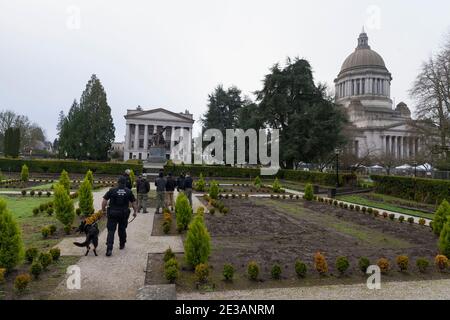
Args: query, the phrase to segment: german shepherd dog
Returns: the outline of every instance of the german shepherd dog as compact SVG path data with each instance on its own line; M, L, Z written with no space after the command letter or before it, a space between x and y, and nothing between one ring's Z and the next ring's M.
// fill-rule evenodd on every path
M79 247L86 247L87 249L85 256L87 256L88 255L91 248L91 244L92 244L94 248L93 249L94 255L97 256L97 252L96 251L98 244L99 229L97 223L90 224L86 224L86 221L82 221L80 225L77 230L80 233L84 232L86 235L86 239L83 243L75 242L73 244Z

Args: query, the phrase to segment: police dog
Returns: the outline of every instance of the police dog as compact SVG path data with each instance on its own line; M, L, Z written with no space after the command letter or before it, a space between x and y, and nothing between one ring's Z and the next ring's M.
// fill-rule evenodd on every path
M73 244L79 247L85 247L88 249L87 250L85 254L86 257L89 253L91 248L91 243L93 246L93 251L95 256L97 256L96 247L97 249L98 243L99 229L97 224L96 222L92 224L87 224L86 221L82 221L80 225L77 230L80 233L84 232L86 235L86 239L83 243L75 242Z

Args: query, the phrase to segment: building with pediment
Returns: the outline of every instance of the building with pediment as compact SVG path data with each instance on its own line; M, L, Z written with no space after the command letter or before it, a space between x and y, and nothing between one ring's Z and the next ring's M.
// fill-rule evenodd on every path
M411 112L405 103L401 102L394 108L391 98L391 83L393 79L382 57L369 46L368 37L363 29L358 39L356 50L346 58L335 81L336 103L344 107L350 120L353 134L353 141L350 147L356 155L363 157L368 154L377 155L389 155L398 159L409 159L414 158L421 148L422 138L414 125L415 121L411 117Z
M170 158L170 144L172 140L175 140L174 135L176 129L180 129L180 134L192 141L193 115L187 111L179 113L173 112L163 108L145 110L139 106L135 109L128 109L125 116L126 122L126 132L124 148L124 160L135 159L146 161L150 158L150 151L153 145L155 136L161 132L164 140L165 156L166 160Z

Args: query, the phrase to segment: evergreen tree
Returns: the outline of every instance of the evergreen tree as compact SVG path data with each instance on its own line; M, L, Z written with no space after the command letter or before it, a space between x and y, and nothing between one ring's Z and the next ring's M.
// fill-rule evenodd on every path
M94 179L93 172L90 170L88 170L86 174L85 178L88 179L91 185L92 188L94 185Z
M69 176L67 171L63 170L61 173L59 180L58 179L59 184L60 184L64 187L68 195L70 192L70 186L71 184Z
M20 263L24 255L23 243L20 230L18 225L11 213L7 209L6 202L2 199L0 199L0 268L4 268L8 270L11 270Z
M54 207L56 214L56 218L63 224L65 229L68 234L72 226L75 216L74 206L73 202L68 193L66 189L62 184L58 183L55 187L54 192Z
M207 263L211 250L210 236L206 227L204 223L203 216L197 214L194 218L189 227L184 244L186 262L193 267L195 267L201 263Z
M433 221L432 228L435 234L439 236L446 221L447 221L447 217L450 216L450 205L447 200L443 200L435 213Z
M99 79L94 74L88 82L79 102L74 101L66 118L61 112L58 125L59 141L59 151L60 157L66 156L81 159L106 160L107 156L115 137L114 132L115 130L111 114L111 110L108 104L105 91Z
M5 131L4 140L4 150L5 156L9 156L15 158L19 156L20 147L21 143L20 128L10 127Z
M29 170L27 165L25 163L22 167L21 172L21 180L24 182L28 182L29 178Z
M191 220L192 216L192 209L186 196L184 193L179 193L176 200L175 205L176 220L177 224L177 229L181 232L182 230L186 230Z
M439 248L441 254L445 255L447 258L450 257L450 225L449 216L447 216L447 218L442 228L440 235L438 244Z
M83 215L87 216L93 213L94 211L93 201L92 186L87 176L83 181L78 191L79 195L79 207Z

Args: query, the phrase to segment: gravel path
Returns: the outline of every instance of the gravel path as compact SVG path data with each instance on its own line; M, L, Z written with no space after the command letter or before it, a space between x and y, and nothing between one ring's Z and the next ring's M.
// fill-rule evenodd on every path
M369 290L365 284L306 287L247 290L239 290L219 292L200 293L196 292L192 293L177 293L177 300L356 300L360 299L365 300L405 300L409 299L420 300L445 300L450 299L450 280L433 280L430 281L390 282L381 284L381 290Z
M87 257L83 256L77 264L81 272L81 290L68 290L66 284L67 278L61 282L50 298L68 300L79 299L83 300L120 299L135 299L138 291L144 284L148 253L163 253L169 246L176 252L184 252L182 241L180 236L166 237L151 237L154 213L139 214L135 221L130 224L127 231L128 236L126 250L118 250L118 238L116 232L115 246L112 257L105 257L106 246L105 246L107 231L105 230L100 234L98 252L99 256L95 257L92 252ZM74 247L70 242L74 239L65 240L57 246L67 247L72 253L74 249L83 254L86 249ZM94 193L94 205L97 210L101 208L101 203L105 190ZM149 212L154 212L154 208L150 208Z

